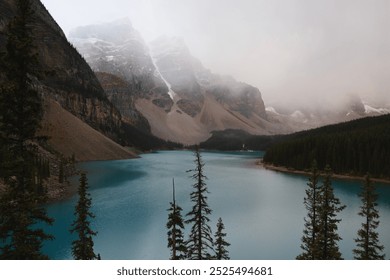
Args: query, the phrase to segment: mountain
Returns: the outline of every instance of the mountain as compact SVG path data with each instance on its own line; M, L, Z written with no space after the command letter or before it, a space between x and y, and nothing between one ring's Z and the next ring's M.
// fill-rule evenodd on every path
M176 38L162 37L150 43L149 48L128 20L120 20L110 23L86 26L77 28L69 33L69 38L82 54L101 80L108 97L121 113L130 122L160 138L187 144L194 144L207 139L213 131L229 129L240 129L253 134L271 134L283 132L292 132L290 128L280 123L269 123L260 91L256 88L247 84L239 82L230 77L221 76L213 73L202 66L201 62L191 55L183 40ZM103 79L108 79L108 83L104 83Z
M282 122L288 124L295 131L299 131L319 127L330 124L334 124L353 120L370 116L377 116L390 113L390 106L381 106L370 104L364 101L358 95L347 95L347 97L336 105L331 106L323 103L321 107L315 106L305 106L297 107L289 106L280 102L267 107L266 109L269 120L276 122Z
M390 178L390 114L380 116L363 118L348 122L323 127L301 132L286 136L275 144L268 148L264 157L264 163L301 170L309 169L313 160L316 160L320 169L323 169L328 163L334 172L339 174L362 175L368 172L372 175L378 178Z
M142 116L135 107L134 103L139 98L145 98L151 100L156 104L165 110L170 110L172 102L168 94L168 89L163 80L159 77L154 75L155 68L147 47L140 35L132 26L129 20L125 19L106 24L79 27L69 33L69 38L81 53L100 79L108 97L120 111L124 117L131 122L135 122L140 128L149 130Z
M63 112L64 116L59 115L58 120L67 119L68 131L77 122L82 122L90 126L91 135L84 134L84 145L90 144L90 149L96 147L91 144L100 139L102 143L109 144L113 154L107 154L107 158L118 158L133 157L134 155L107 138L108 137L116 141L121 141L122 118L120 113L108 99L93 71L78 52L68 41L61 29L39 0L31 0L34 12L32 20L33 44L35 45L38 58L40 71L43 75L36 79L36 85L44 98L45 106L44 123L51 124L42 128L41 134L50 134L49 144L59 152L65 143L70 150L81 151L80 142L74 137L63 137L58 133L52 133L44 128L58 131L64 128L57 125L65 125L61 122L54 122L48 118L53 110L58 113ZM1 0L0 5L0 15L1 19L0 30L0 51L4 51L7 38L5 31L8 22L13 18L17 11L16 0ZM103 146L98 146L95 151L88 156L79 157L85 160L104 159L98 155ZM67 118L68 113L72 114L76 118ZM74 134L81 133L75 129ZM58 110L59 106L65 110Z
M147 44L128 19L122 19L113 22L79 27L70 32L69 38L82 54L97 76L108 98L120 112L125 122L136 128L136 133L141 132L147 135L151 134L162 139L189 145L199 143L208 139L215 131L238 130L255 135L265 135L286 134L330 124L386 113L389 109L376 107L362 102L359 97L353 96L336 106L328 106L324 103L319 106L293 107L282 102L278 104L271 104L265 107L260 91L256 87L237 81L233 77L218 75L205 68L200 61L193 56L181 38L163 36Z

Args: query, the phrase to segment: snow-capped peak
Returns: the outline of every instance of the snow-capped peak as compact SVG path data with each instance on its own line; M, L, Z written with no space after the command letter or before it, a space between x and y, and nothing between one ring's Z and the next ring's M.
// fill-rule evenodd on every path
M374 113L379 114L385 114L390 113L390 109L380 108L375 108L369 105L365 104L364 103L365 113L368 114Z

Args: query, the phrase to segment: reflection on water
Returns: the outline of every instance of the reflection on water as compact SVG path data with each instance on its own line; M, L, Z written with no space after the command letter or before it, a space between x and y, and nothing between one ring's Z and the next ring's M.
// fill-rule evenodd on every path
M175 178L177 201L183 209L183 216L189 211L192 205L189 198L193 183L186 171L194 168L193 155L188 151L165 151L143 155L140 159L83 163L80 168L87 170L93 202L92 210L96 216L92 227L99 232L95 240L96 251L100 253L104 259L168 259L166 224L167 212L171 198L171 181ZM262 169L254 165L261 153L238 152L234 153L218 153L206 152L202 154L205 164L205 174L208 178L207 185L210 192L208 196L209 207L213 210L211 226L214 230L218 217L223 218L227 234L227 240L232 244L229 248L231 259L293 259L299 254L303 227L303 219L306 214L303 204L307 180L305 176L290 175ZM340 246L344 258L352 258L353 241L362 221L358 215L360 200L357 194L360 190L360 182L335 180L334 185L336 194L347 207L341 214L342 222L338 228L342 239ZM73 219L73 209L76 197L66 201L48 206L49 214L56 219L55 225L49 229L56 236L56 240L46 243L45 250L53 259L69 259L72 237L68 230ZM380 194L379 209L381 217L380 232L381 243L385 246L388 258L390 254L390 224L385 222L390 219L390 187L382 185L377 188Z

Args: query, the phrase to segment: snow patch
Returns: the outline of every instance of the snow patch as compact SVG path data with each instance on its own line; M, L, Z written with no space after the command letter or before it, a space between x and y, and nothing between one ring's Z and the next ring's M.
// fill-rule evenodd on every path
M155 76L160 77L164 82L167 85L168 89L168 94L172 100L173 102L174 100L175 95L176 97L176 93L172 90L171 85L163 76L159 70L159 69L156 62L155 58L152 54L151 56L153 65L154 65L155 69Z
M390 113L390 110L389 109L381 108L377 108L379 109L370 106L366 104L364 104L365 112L367 114L373 113L382 114Z
M106 56L106 61L113 61L114 60L114 56Z
M300 111L298 110L294 112L290 115L290 116L294 118L302 119L305 118L304 114Z
M281 115L274 109L276 108L270 107L266 107L265 111L266 110L268 112L273 113L277 115Z
M297 110L291 114L290 117L294 119L299 122L303 123L307 123L308 121L308 120L305 115L301 111Z

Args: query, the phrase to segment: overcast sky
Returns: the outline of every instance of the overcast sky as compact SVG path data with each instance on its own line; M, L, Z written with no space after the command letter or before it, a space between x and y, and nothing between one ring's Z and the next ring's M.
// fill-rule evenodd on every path
M135 27L148 42L163 34L183 37L193 55L201 60L204 66L216 73L231 75L239 80L253 85L259 88L267 105L277 101L300 103L306 101L321 103L325 100L336 100L350 94L357 94L364 98L390 102L390 0L108 0L41 0L67 35L73 27L101 22L107 22L128 16Z

